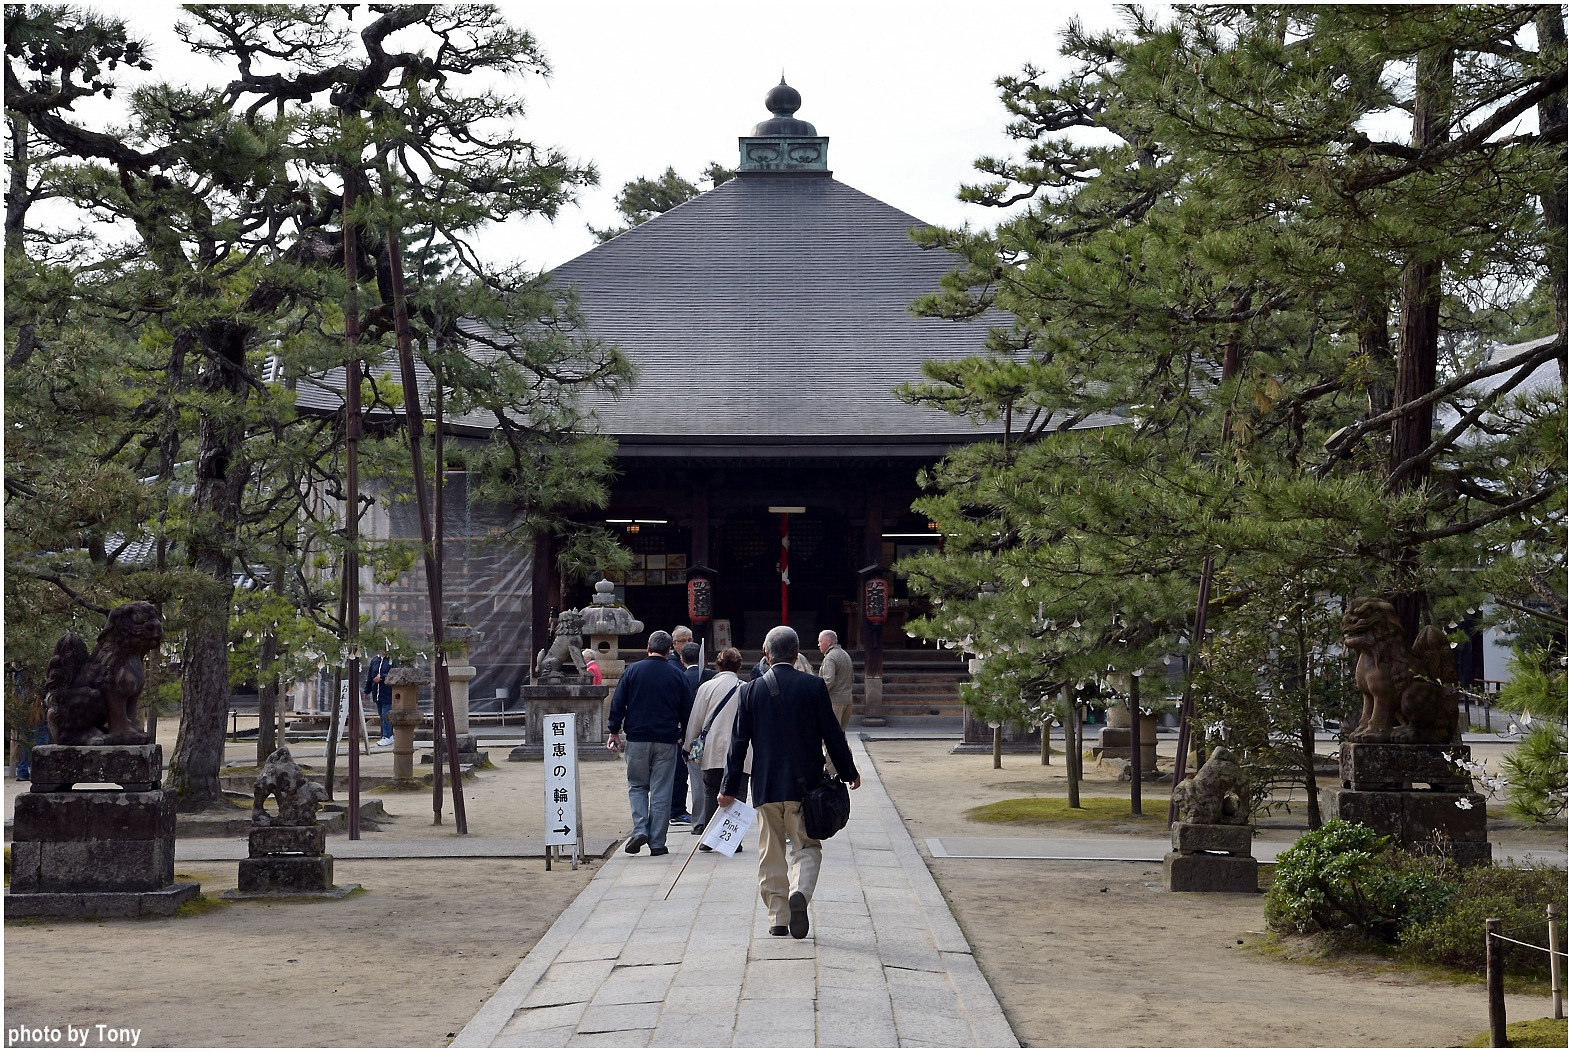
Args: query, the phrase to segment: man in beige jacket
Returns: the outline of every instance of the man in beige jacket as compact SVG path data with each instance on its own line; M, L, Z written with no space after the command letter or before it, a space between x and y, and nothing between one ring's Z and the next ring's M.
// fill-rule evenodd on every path
M854 676L852 660L847 653L838 643L837 633L826 629L818 635L818 648L825 658L818 672L826 684L834 712L843 730L847 727L852 713Z

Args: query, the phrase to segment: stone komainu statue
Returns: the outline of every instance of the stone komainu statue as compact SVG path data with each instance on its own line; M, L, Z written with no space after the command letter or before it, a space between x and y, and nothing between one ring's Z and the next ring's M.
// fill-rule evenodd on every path
M537 681L562 682L566 674L588 675L583 656L582 630L583 618L577 610L567 609L558 614L551 646L538 654L535 671Z
M255 781L253 812L253 824L259 826L309 826L315 824L317 811L327 795L323 785L309 781L286 747L281 747L269 755ZM263 805L270 795L278 802L278 816L270 816Z
M45 695L50 741L60 745L142 745L152 740L136 723L136 708L146 681L143 658L162 643L163 631L160 613L151 603L138 601L124 604L111 611L91 656L81 636L69 631L59 639L45 675Z
M1377 598L1361 597L1352 602L1341 623L1345 644L1358 654L1354 678L1364 700L1360 720L1347 739L1357 743L1447 743L1455 740L1458 730L1458 704L1455 669L1450 647L1442 631L1431 625L1422 629L1411 648L1405 643L1401 622L1391 604Z
M1191 824L1218 825L1242 825L1248 822L1250 803L1248 784L1241 768L1233 754L1226 748L1219 747L1213 750L1205 763L1193 778L1183 781L1173 792L1180 822Z

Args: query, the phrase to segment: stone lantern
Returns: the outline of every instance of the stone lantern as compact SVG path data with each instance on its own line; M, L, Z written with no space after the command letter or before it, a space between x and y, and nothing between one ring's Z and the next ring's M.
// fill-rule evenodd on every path
M1129 758L1132 727L1132 722L1128 699L1132 693L1133 677L1130 673L1114 672L1106 677L1109 686L1126 699L1110 703L1107 710L1107 724L1099 734L1098 745L1094 750L1094 755L1114 759ZM1144 781L1155 781L1162 777L1158 770L1157 747L1157 717L1153 715L1142 715L1139 720L1140 732L1142 777ZM1127 776L1121 775L1121 780L1127 780Z
M418 705L418 692L420 687L431 682L431 674L425 670L408 666L397 666L388 673L385 680L392 688L392 705L389 717L394 729L394 780L406 780L414 778L414 730L423 721Z
M644 630L644 623L633 617L628 609L616 602L613 583L604 579L595 583L595 594L591 604L582 609L582 634L589 638L589 649L593 650L606 688L613 688L625 668L625 664L618 656L620 636L641 634Z
M453 706L455 733L461 736L469 734L469 684L476 676L477 670L471 663L471 652L477 643L484 638L481 632L457 620L456 608L444 626L444 640L459 647L449 658L448 673Z
M444 638L447 643L456 644L457 648L449 659L448 671L454 719L455 736L459 763L482 767L489 762L488 754L479 751L477 736L470 731L470 684L477 674L477 670L471 663L471 650L484 637L481 632L461 621L458 607L453 607L444 626ZM421 764L446 762L446 754L438 756L435 751L421 755ZM433 712L434 720L438 718L434 704Z

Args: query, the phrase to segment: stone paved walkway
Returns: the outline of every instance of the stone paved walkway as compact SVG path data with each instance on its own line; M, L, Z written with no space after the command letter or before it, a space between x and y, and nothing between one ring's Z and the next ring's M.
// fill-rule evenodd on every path
M663 1047L1020 1047L962 934L886 794L860 740L849 741L864 779L847 829L827 843L807 940L772 937L757 891L757 854L751 843L733 857L690 851L697 839L674 826L670 854L660 859L617 852L452 1043L462 1047L654 1046Z

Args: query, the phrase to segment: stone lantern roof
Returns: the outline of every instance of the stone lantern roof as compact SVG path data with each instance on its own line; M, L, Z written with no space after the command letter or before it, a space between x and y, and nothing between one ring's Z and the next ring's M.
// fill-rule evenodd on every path
M595 594L591 604L582 609L582 634L589 636L622 636L642 633L645 627L643 622L633 617L627 608L616 603L614 593L615 587L610 581L602 580L595 583Z

